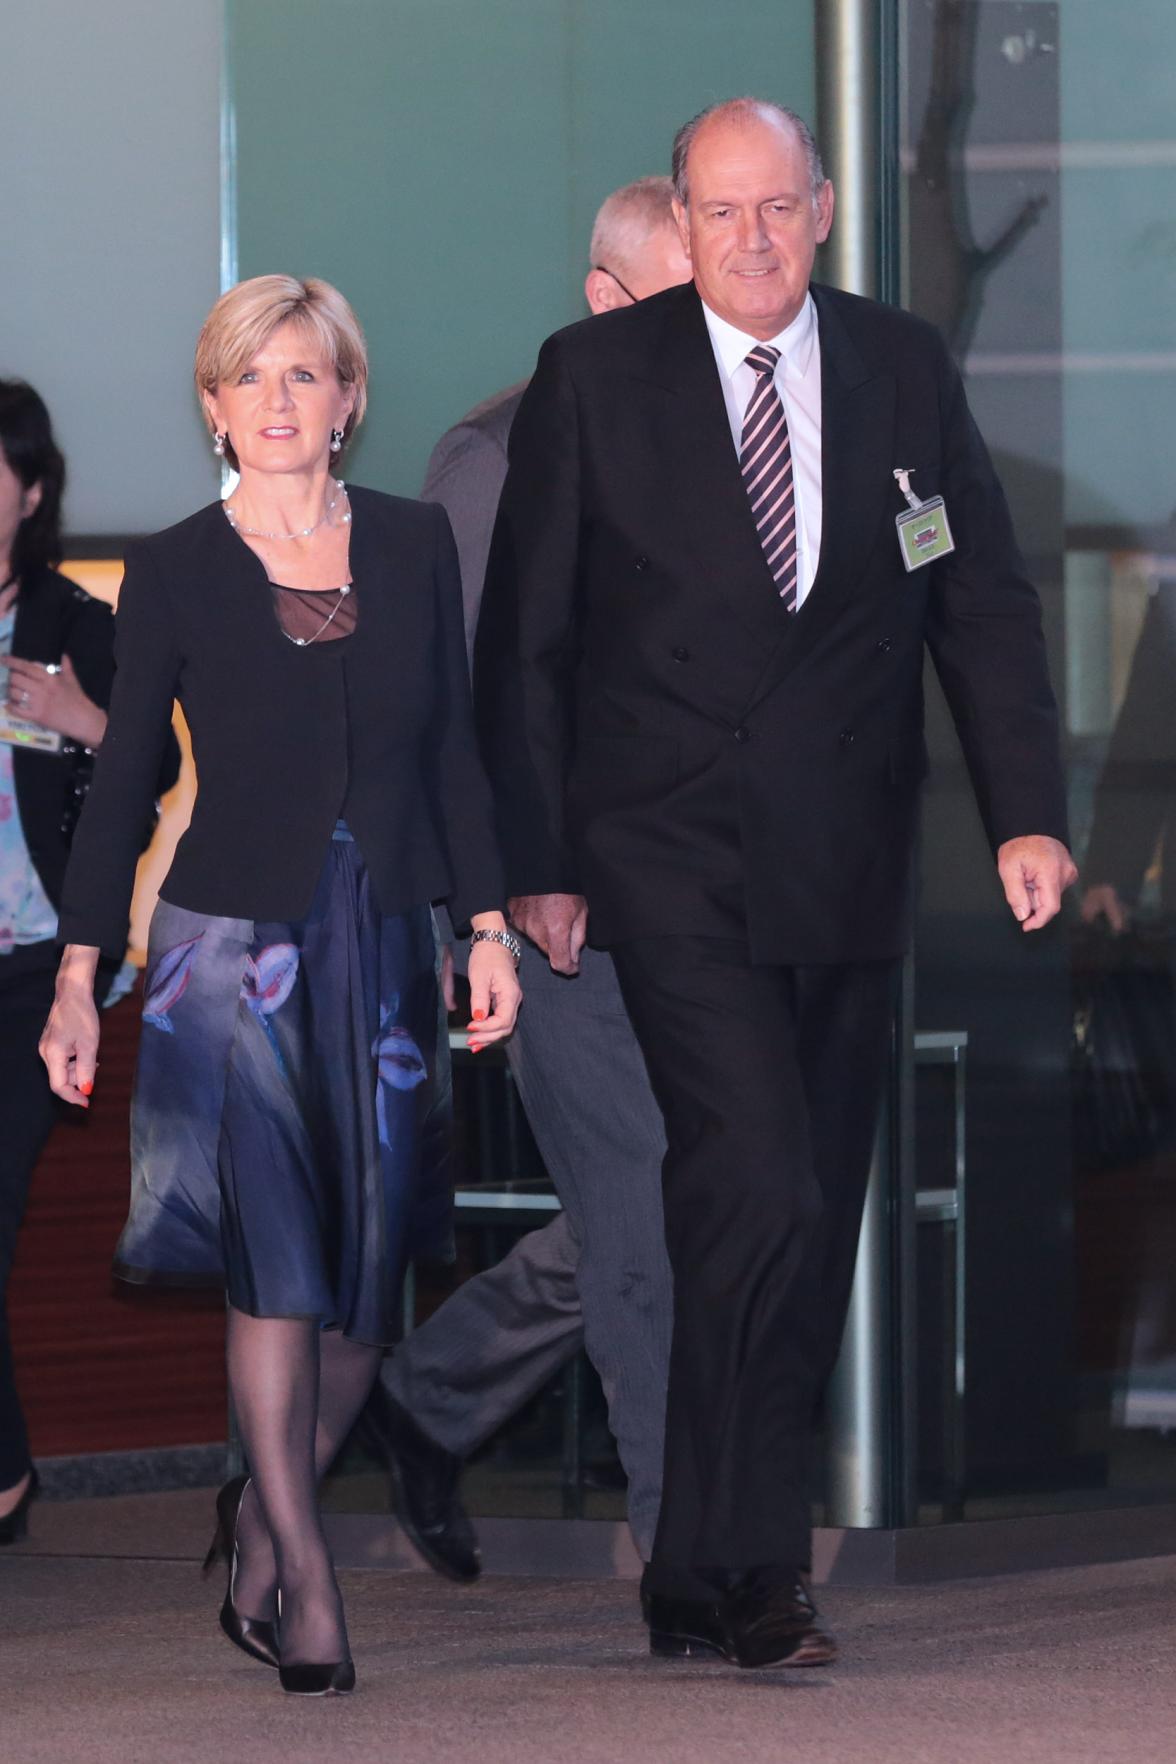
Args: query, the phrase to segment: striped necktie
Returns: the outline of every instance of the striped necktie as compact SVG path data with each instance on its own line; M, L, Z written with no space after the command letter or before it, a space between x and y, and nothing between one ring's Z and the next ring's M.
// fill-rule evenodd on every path
M773 377L780 350L761 343L744 358L758 378L745 413L740 452L740 466L762 548L786 611L796 611L798 570L794 479L786 413Z

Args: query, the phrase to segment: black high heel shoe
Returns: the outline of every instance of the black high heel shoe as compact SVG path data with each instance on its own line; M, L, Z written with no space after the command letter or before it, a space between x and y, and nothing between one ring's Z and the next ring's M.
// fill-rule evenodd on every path
M216 1497L217 1528L203 1566L203 1573L208 1576L218 1559L225 1561L229 1568L227 1591L219 1616L220 1625L227 1638L253 1658L273 1668L279 1668L279 1648L277 1628L273 1621L244 1617L237 1611L233 1596L238 1557L236 1536L241 1504L250 1478L242 1474L224 1485Z
M349 1659L341 1662L323 1664L315 1663L295 1663L279 1666L279 1677L282 1690L289 1694L305 1696L321 1696L349 1694L355 1689L356 1677L353 1662Z
M282 1690L288 1694L304 1696L322 1696L350 1694L355 1689L356 1677L353 1661L348 1658L344 1661L323 1663L312 1662L279 1664L279 1679ZM279 1589L278 1598L279 1624L281 1617L281 1593Z
M12 1545L24 1538L28 1531L28 1512L41 1487L36 1467L30 1466L28 1483L16 1506L0 1519L0 1546Z

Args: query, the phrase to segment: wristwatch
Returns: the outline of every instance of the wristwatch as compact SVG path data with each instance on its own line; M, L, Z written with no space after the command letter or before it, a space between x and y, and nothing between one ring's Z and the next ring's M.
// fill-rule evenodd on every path
M471 946L481 941L495 942L507 949L517 966L521 960L522 948L520 940L512 932L496 929L480 929L473 932L471 938Z

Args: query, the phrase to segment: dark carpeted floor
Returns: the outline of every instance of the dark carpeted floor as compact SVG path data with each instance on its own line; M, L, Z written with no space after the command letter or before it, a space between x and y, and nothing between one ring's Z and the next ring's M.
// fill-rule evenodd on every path
M726 1764L1088 1764L1166 1764L1176 1753L1176 1561L1170 1559L919 1588L829 1591L822 1603L844 1646L844 1663L825 1672L744 1674L721 1665L653 1662L646 1653L632 1582L489 1579L463 1590L421 1573L350 1572L343 1576L360 1687L352 1699L308 1702L282 1697L274 1674L233 1650L214 1626L222 1582L202 1582L191 1560L49 1553L23 1547L0 1554L0 1761L14 1764L422 1764ZM52 1509L34 1515L42 1533Z

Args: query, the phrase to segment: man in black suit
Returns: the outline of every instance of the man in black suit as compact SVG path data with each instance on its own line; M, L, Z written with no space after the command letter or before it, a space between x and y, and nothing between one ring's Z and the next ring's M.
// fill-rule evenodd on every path
M585 1345L600 1376L627 1481L629 1522L639 1554L648 1561L657 1521L663 1453L662 1427L671 1335L671 1278L664 1244L660 1176L665 1147L662 1121L609 957L603 951L583 950L574 973L554 973L539 950L525 945L519 974L529 1009L507 1048L513 1079L563 1210L548 1226L527 1234L503 1260L472 1278L401 1345L382 1373L387 1400L369 1412L388 1456L400 1523L432 1565L457 1579L474 1579L481 1565L473 1527L460 1502L458 1476L464 1460ZM516 385L479 405L441 438L430 459L422 498L442 502L453 526L461 567L467 644L472 648L495 515L507 467L507 438L525 387ZM670 179L644 177L609 194L595 217L584 294L591 312L603 315L689 278L690 268L674 222Z
M1010 908L1025 931L1047 923L1072 877L1056 722L1035 592L1022 573L1004 499L945 346L933 329L901 312L809 283L815 250L832 225L833 195L806 124L771 104L740 99L702 113L675 140L676 209L694 283L550 338L516 417L478 634L476 686L481 734L497 791L513 920L560 967L588 937L610 950L668 1129L663 1195L675 1293L663 1504L643 1598L656 1652L716 1651L742 1665L823 1663L836 1653L807 1593L810 1535L806 1453L814 1408L840 1345L876 1119L896 968L909 937L912 857L922 771L922 655L928 645L952 708ZM917 500L944 497L955 549L934 503L905 532L913 570L900 552L901 467Z

